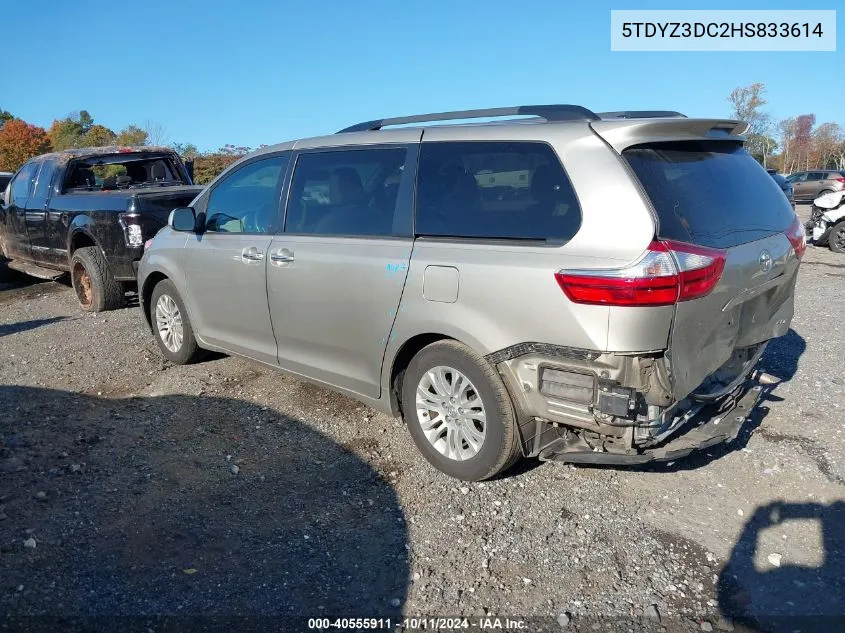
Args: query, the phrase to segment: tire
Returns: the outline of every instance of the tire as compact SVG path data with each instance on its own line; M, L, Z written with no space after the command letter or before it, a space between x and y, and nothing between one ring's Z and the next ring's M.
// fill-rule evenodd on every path
M108 263L100 249L95 246L78 248L73 254L70 261L71 281L80 305L84 311L98 312L120 308L124 302L124 287L114 279Z
M845 220L842 220L835 225L830 231L827 242L831 251L842 254L845 253Z
M815 196L814 196L812 200L814 200L817 198L830 193L833 193L833 190L823 190L818 194Z
M402 380L402 413L410 433L419 450L430 464L447 475L466 481L479 481L493 477L511 467L520 458L520 446L513 405L504 384L491 365L482 357L466 346L456 341L447 340L436 342L424 348L411 360ZM457 397L444 403L446 395L458 379L457 373L463 374L457 392L458 396L467 398L474 407L459 408L461 402ZM426 409L417 395L428 390L428 406L434 406L437 399L439 409ZM433 374L445 388L438 397L436 382L431 380ZM479 404L475 397L480 398L480 408L484 415L484 425L480 427ZM471 436L478 446L470 445ZM476 417L468 417L467 412Z
M176 365L182 365L194 363L203 357L204 351L199 347L193 332L189 317L179 294L171 281L166 279L161 281L153 288L150 304L150 320L157 343L165 358ZM173 339L166 335L168 331L175 335Z

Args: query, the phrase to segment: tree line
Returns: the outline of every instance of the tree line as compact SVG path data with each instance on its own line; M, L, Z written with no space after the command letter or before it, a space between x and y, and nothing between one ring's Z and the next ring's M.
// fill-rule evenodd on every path
M779 169L783 173L812 169L845 169L845 128L835 122L826 122L816 126L815 114L802 114L776 122L766 110L765 86L762 82L733 89L727 100L731 107L731 116L749 123L746 148L764 167ZM31 157L48 152L83 147L165 145L169 140L167 131L162 125L148 120L142 125L131 124L118 131L96 123L88 111L82 110L55 120L48 130L27 122L0 108L0 171L15 171ZM228 166L250 151L249 147L227 144L215 151L199 152L193 144L173 142L168 145L185 159L194 161L194 181L200 184L207 184Z
M749 123L746 145L747 150L764 166L788 173L813 169L830 169L845 170L845 128L835 122L825 122L817 126L815 113L802 114L777 121L764 109L768 102L765 98L766 89L764 83L754 83L748 86L735 88L727 99L732 109L732 117Z
M155 146L168 145L185 159L194 161L194 181L200 184L206 184L212 180L229 165L252 150L248 147L228 144L215 151L200 153L193 144L173 142L168 144L168 133L162 125L148 120L142 125L131 124L118 131L96 123L90 113L85 110L72 113L61 119L55 119L48 130L26 122L0 107L0 171L14 172L30 158L48 152L87 147L126 146Z

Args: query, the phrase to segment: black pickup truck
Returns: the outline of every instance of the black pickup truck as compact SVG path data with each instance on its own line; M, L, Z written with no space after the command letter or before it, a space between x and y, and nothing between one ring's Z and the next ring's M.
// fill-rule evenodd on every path
M72 150L42 155L31 159L18 170L6 188L0 203L0 253L10 260L8 267L37 277L53 279L68 272L81 306L87 312L114 309L123 303L127 286L135 281L137 264L143 253L145 242L164 226L172 209L187 206L203 188L192 185L190 172L174 151L164 147L102 147Z

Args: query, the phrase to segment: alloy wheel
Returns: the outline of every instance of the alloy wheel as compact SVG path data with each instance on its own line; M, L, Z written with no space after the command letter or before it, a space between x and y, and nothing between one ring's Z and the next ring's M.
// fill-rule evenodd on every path
M439 453L452 460L462 461L473 458L481 449L485 439L487 426L486 413L480 394L469 378L457 369L446 366L437 366L426 372L419 381L416 392L416 408L418 421L427 440Z
M162 294L159 298L156 304L155 312L156 324L159 337L167 349L176 354L180 349L182 345L184 333L182 316L178 306L173 298L166 294Z

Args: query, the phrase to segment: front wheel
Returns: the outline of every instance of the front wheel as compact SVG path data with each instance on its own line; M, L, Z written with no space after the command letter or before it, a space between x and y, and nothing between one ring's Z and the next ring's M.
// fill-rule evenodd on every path
M845 220L838 223L832 228L828 238L828 244L831 251L838 253L845 253Z
M402 406L403 416L413 440L424 457L435 467L450 476L467 481L479 481L495 476L513 465L520 457L520 447L513 406L506 388L492 366L484 358L457 341L439 341L424 348L413 358L404 375L402 390Z
M192 327L183 303L173 283L169 280L163 280L154 287L151 297L150 306L150 320L152 324L156 340L162 353L170 362L179 365L189 364L202 358L203 352L199 347L193 332Z

